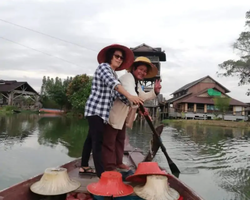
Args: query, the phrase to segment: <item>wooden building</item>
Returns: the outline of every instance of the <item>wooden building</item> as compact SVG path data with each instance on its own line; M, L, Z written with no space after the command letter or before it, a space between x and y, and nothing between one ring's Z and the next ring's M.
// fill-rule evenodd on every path
M153 48L155 47L151 47L143 43L143 44L133 48L129 48L133 51L135 58L136 58L140 56L144 56L150 59L152 63L156 66L158 70L158 74L155 77L151 78L144 79L141 83L143 86L145 92L149 91L154 88L153 87L155 80L160 79L161 79L161 62L165 62L166 60L166 55L164 51L159 47ZM158 106L161 101L164 101L163 98L162 94L159 94L157 98L154 100L148 101L144 103L145 107L150 108L151 114L154 116L156 112Z
M250 103L247 103L248 106L245 108L246 114L248 117L248 121L250 121Z
M173 97L167 101L169 109L169 117L173 117L206 119L213 119L217 115L218 111L214 104L213 98L217 96L226 97L230 98L230 104L229 109L226 113L224 117L225 120L247 120L245 114L245 109L248 105L240 101L230 97L228 94L230 91L222 85L209 76L207 76L187 84L172 93ZM216 117L222 117L221 115Z
M0 106L7 105L12 105L16 106L21 107L22 103L20 99L22 99L19 97L24 97L29 98L34 101L34 103L35 105L38 101L39 94L26 82L19 82L15 80L0 80Z

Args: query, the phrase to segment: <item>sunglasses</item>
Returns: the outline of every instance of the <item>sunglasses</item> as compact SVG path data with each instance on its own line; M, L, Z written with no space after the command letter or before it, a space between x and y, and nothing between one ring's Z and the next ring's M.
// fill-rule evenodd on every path
M114 57L117 59L123 60L124 59L123 56L122 56L115 54L114 53Z

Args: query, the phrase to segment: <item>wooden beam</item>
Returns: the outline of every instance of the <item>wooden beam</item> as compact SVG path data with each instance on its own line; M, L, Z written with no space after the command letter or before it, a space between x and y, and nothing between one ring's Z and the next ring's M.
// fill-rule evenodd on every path
M13 92L10 92L8 95L8 105L12 105L13 103L13 96L14 96Z
M35 98L32 96L28 97L33 100L35 102L36 102L36 98Z
M24 94L20 94L16 96L13 98L13 100L23 95Z
M7 100L9 98L6 96L2 93L1 93L3 97L4 96Z
M23 94L34 95L38 95L36 93L27 91L13 90L15 94Z

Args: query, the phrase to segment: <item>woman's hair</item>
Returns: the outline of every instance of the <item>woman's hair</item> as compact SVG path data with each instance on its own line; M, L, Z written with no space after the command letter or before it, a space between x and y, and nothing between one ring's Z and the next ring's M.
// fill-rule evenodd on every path
M135 70L139 67L137 66L143 65L147 67L147 73L149 73L152 69L150 65L144 62L135 62L134 64L133 62L132 69L133 70Z
M124 51L120 49L114 48L110 48L112 49L107 50L105 59L105 63L111 64L111 61L116 50L117 51L121 51L122 52L123 60L125 59L125 55L126 56Z

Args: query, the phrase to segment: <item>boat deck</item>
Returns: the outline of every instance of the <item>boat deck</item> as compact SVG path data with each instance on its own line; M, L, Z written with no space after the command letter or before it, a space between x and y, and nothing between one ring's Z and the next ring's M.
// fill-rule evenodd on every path
M81 183L81 187L74 192L79 192L88 193L87 186L87 185L91 183L98 182L99 178L97 176L93 175L89 175L79 174L80 158L75 164L75 168L70 170L68 173L68 174L71 179L79 181ZM137 163L133 163L134 160L143 160L144 158L144 157L139 149L135 150L135 149L131 151L130 147L125 150L126 153L123 158L123 163L129 166L133 169L139 164ZM94 159L90 158L89 166L94 167L93 160ZM129 182L125 182L125 183L133 186L133 184ZM134 193L133 195L135 195Z
M70 170L68 174L69 174L69 177L80 182L81 183L81 187L74 192L78 192L89 193L87 189L87 185L94 182L98 182L99 178L97 176L85 175L80 175L79 173L80 159L76 165L75 169ZM196 196L195 192L191 192L189 188L172 175L169 175L168 180L169 183L172 188L178 191L181 196L186 197L185 200L196 200L201 198L197 196ZM139 163L133 163L130 161L135 160L140 160L140 161L145 157L139 152L133 152L126 155L124 155L124 163L131 166L137 165ZM134 187L136 184L129 182L124 182ZM92 162L92 158L89 166L93 166ZM132 196L136 196L135 192L134 194L133 192Z
M75 192L78 192L89 193L87 189L87 185L91 183L98 182L99 178L97 176L91 175L87 175L79 174L79 167L77 166L80 166L80 161L79 159L79 163L76 163L77 167L69 172L69 176L71 179L79 181L81 183L81 187L76 190ZM132 164L129 160L128 156L124 156L124 163L126 163L128 165L132 165ZM91 168L93 166L92 162L92 158L90 164ZM129 184L128 182L127 184Z

